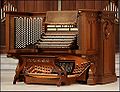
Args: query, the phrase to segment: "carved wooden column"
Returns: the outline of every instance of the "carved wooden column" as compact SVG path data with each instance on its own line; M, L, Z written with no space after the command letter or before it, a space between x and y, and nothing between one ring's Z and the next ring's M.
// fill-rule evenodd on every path
M76 53L79 54L85 55L88 60L91 61L91 65L89 73L88 84L95 84L95 82L98 83L107 83L116 81L117 79L115 72L115 32L114 28L115 22L114 24L115 18L115 16L116 12L102 11L98 11L92 10L94 11L88 10L80 10L81 12L80 11L79 28L79 35L81 36L78 36L79 40L78 44L79 46L79 50L76 50ZM92 60L95 58L96 58L96 60Z
M107 83L116 81L117 79L115 72L115 34L114 25L115 13L113 12L101 11L101 21L99 29L98 27L99 34L98 38L99 37L98 43L99 49L98 59L99 58L97 62L97 67L96 71L97 75L96 78L97 76L97 81L95 82L100 83Z

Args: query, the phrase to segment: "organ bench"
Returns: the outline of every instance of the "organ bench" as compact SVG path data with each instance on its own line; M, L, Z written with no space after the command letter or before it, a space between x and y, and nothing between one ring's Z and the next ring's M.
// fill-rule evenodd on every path
M32 83L51 84L57 84L57 86L64 84L71 84L76 82L80 82L84 81L88 84L96 84L100 83L102 84L116 81L117 80L115 72L115 63L114 32L114 28L115 12L104 11L88 10L79 10L77 11L47 11L46 13L42 12L38 13L26 12L6 12L6 45L8 57L18 58L19 62L16 69L16 73L14 79L13 84L16 84L16 82L23 81L28 84Z

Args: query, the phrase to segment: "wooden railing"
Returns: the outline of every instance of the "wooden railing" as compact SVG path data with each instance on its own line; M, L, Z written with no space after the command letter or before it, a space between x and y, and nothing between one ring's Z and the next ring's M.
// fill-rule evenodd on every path
M119 18L118 11L118 7L114 4L116 3L110 2L109 3L103 10L108 11L112 11L116 12L115 16L117 23Z
M9 1L5 0L2 4L1 11L1 22L4 22L5 20L6 15L5 12L10 12L8 11L17 12L17 7L16 7L14 2L13 1Z

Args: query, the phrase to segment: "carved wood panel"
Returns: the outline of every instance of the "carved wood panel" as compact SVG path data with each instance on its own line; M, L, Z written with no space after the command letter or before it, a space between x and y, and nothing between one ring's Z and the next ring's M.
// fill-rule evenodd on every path
M80 38L80 47L81 45L80 49L83 50L89 51L94 50L98 50L98 48L97 43L98 45L97 40L97 31L96 30L97 26L98 22L97 24L97 18L96 20L97 16L97 12L93 12L85 11L87 12L82 12L80 15L80 32L79 30Z
M62 0L62 10L75 10L76 8L76 0Z
M25 12L34 12L35 10L35 1L34 0L30 0L29 2L29 0L25 0L25 5L24 9L25 7Z
M57 5L58 7L57 2L59 1L55 0L21 0L17 1L17 3L18 11L23 12L44 12L50 10L57 10Z
M104 9L104 8L109 2L109 0L62 0L62 10L68 10L81 9L93 9L100 10Z
M115 55L114 57L115 51L115 44L114 46L115 42L114 35L114 30L112 24L113 26L113 23L109 21L105 21L103 25L103 36L104 38L103 39L104 43L103 41L104 45L104 48L103 46L104 49L103 48L104 59L104 73L107 74L114 73L115 71L114 72L115 68L114 70L115 67L112 66L115 65L115 61L114 63L115 59Z
M76 5L76 9L84 9L85 7L85 1L83 0L77 0Z
M23 0L19 1L17 1L18 5L17 6L19 12L24 12L25 10L25 1Z

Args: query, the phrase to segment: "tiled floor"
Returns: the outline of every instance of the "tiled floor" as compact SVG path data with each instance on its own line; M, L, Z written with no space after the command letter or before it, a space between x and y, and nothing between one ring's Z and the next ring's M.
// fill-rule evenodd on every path
M90 85L80 84L78 83L67 86L65 86L67 85L58 87L55 85L37 85L39 84L33 85L28 85L23 82L20 82L15 85L12 84L14 75L15 73L14 69L17 63L17 60L12 59L10 58L6 58L6 55L5 57L3 56L1 61L2 65L5 65L2 67L1 76L1 91L119 91L119 77L116 82L102 85L99 84L95 85ZM119 57L117 54L116 58L117 62L116 63L118 63L118 64L116 64L116 65L119 71L119 58ZM10 66L8 67L9 63L10 64L12 63L12 61L16 62L14 63L15 65L10 67ZM5 64L5 62L8 63L8 65Z

